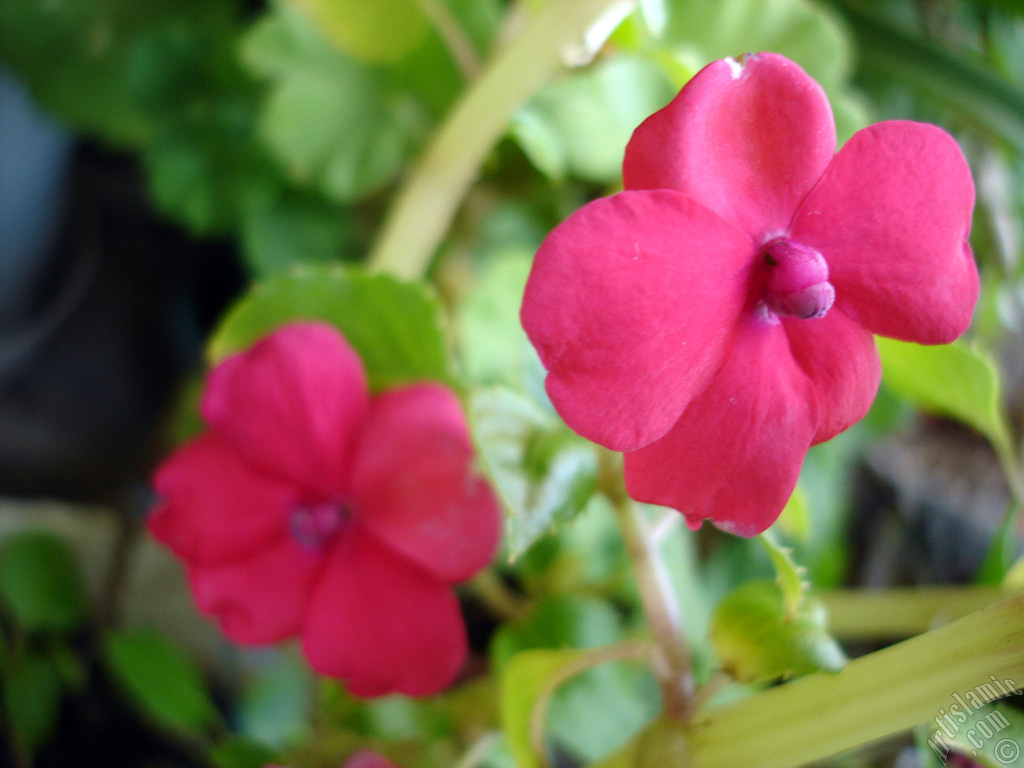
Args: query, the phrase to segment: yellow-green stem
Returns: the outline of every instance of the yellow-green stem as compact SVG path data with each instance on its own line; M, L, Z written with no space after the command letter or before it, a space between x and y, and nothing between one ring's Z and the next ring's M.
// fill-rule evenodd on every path
M828 612L829 631L838 638L846 640L897 639L915 636L944 623L955 620L994 603L1011 593L997 586L901 588L878 590L840 590L819 595Z
M943 627L853 661L839 674L817 674L762 692L729 705L697 714L690 733L691 768L734 768L739 765L755 765L759 768L793 768L894 734L940 717L939 708L948 708L955 695L971 691L984 700L977 687L991 683L991 678L1012 681L1015 687L1024 682L1024 595L1015 595Z
M486 155L503 135L512 116L559 68L563 51L582 36L591 23L616 0L552 0L530 22L520 35L492 61L451 112L399 191L370 255L367 267L374 271L385 271L401 278L414 279L423 275Z

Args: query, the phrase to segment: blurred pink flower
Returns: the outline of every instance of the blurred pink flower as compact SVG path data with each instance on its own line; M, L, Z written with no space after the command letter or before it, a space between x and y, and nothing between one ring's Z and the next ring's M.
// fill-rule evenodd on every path
M399 768L382 755L376 752L369 750L360 750L352 755L344 764L343 768ZM287 768L283 766L267 764L264 768Z
M522 322L549 373L546 386L554 405L570 427L587 438L624 453L627 489L638 500L675 507L696 527L706 518L725 529L749 537L774 522L792 491L807 448L835 436L865 415L876 393L881 371L872 333L925 344L949 343L968 327L978 292L978 275L967 240L975 195L970 172L956 141L936 126L903 121L882 122L857 132L837 155L832 111L823 90L794 63L777 54L766 53L714 62L697 74L670 104L646 120L635 132L625 152L624 192L585 205L547 236L537 255L524 295Z
M311 666L322 674L345 679L352 694L365 697L397 692L413 695L431 695L449 684L465 659L467 644L459 605L450 585L469 577L491 561L499 535L499 514L489 486L472 472L473 452L464 416L454 394L438 384L420 383L369 396L362 362L335 328L311 322L283 327L247 351L225 359L209 376L201 410L211 429L176 452L158 470L154 484L162 499L148 522L151 533L184 560L196 602L232 640L246 645L271 643L298 635Z

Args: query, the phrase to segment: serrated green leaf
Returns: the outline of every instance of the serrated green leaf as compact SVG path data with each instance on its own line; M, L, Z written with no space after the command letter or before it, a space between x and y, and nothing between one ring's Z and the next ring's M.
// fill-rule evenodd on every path
M594 446L571 432L556 419L524 396L502 387L475 392L470 402L470 420L485 466L506 506L508 524L507 541L511 558L518 557L548 530L571 519L582 510L593 493L598 469L597 457Z
M999 374L990 356L961 342L938 346L925 346L878 337L877 342L883 365L883 383L894 393L909 400L925 411L953 418L969 425L988 438L997 449L1004 450L1010 445L1010 433L1001 399Z
M28 632L42 632L65 633L76 629L84 619L86 606L83 586L75 558L64 540L55 534L44 531L19 532L9 537L0 550L0 595L16 621Z
M271 79L272 86L260 116L259 133L268 148L297 186L315 184L331 198L343 202L355 201L383 187L398 173L426 131L429 120L419 102L408 93L396 87L386 72L370 68L336 50L305 14L291 8L278 7L256 24L243 43L243 60L255 74Z
M517 115L512 126L512 133L539 170L556 179L569 175L600 183L613 183L621 177L621 164L626 143L637 125L671 99L674 90L659 67L647 60L628 56L620 56L583 72L574 74L545 86Z
M806 599L796 613L788 619L782 589L773 581L754 581L746 583L729 594L717 606L711 622L710 638L723 669L741 682L758 682L823 671L837 671L844 666L846 659L840 647L827 631L825 610L817 600Z
M340 267L304 267L291 274L276 276L258 284L232 308L210 338L207 356L216 363L230 353L245 349L281 325L298 320L321 320L336 326L361 356L372 391L378 391L418 381L431 380L454 385L440 324L440 309L437 301L422 285L403 282L386 275L368 274L359 269Z
M104 638L103 654L110 673L120 683L143 712L157 723L169 728L197 735L205 735L218 720L218 713L208 693L201 673L189 656L158 631L147 629L138 629L111 633Z
M430 23L417 0L376 0L369 2L362 0L291 0L294 5L309 14L328 38L343 51L358 59L371 62L392 62L401 60L423 43L430 29Z
M59 675L47 658L29 652L15 659L5 671L2 685L6 712L6 720L18 752L24 764L30 764L35 754L50 738L56 728L62 694Z

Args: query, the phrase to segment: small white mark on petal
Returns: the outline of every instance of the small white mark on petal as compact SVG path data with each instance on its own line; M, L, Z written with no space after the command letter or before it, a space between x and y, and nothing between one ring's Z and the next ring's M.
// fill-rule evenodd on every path
M731 57L726 57L724 60L731 70L731 75L733 79L739 79L742 73L743 69L742 65L735 59Z

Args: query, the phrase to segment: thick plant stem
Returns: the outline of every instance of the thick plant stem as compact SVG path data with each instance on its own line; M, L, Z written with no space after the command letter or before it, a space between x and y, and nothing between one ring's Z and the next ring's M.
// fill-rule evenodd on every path
M989 701L1004 695L1008 689L1024 687L1024 595L1015 595L928 633L852 661L839 674L817 674L754 695L729 705L700 712L693 722L690 733L691 768L733 768L738 765L755 765L759 768L793 768L937 719L961 696L971 701Z
M595 19L617 0L551 0L530 22L521 34L495 58L457 104L430 143L397 195L369 257L368 266L371 271L384 271L405 279L416 279L423 275L486 155L503 135L512 117L534 92L558 70L564 49L580 38Z
M817 595L827 609L829 631L841 640L900 639L915 636L943 623L947 623L992 604L1012 593L1008 590L997 586L968 586L964 587L923 587L870 590L840 590Z
M684 632L679 606L669 580L660 552L659 539L649 524L641 507L628 496L622 486L621 472L609 453L603 452L603 481L604 491L614 505L627 552L633 567L643 608L659 651L659 662L654 670L661 685L666 713L677 720L686 720L692 715L695 689L690 650Z

